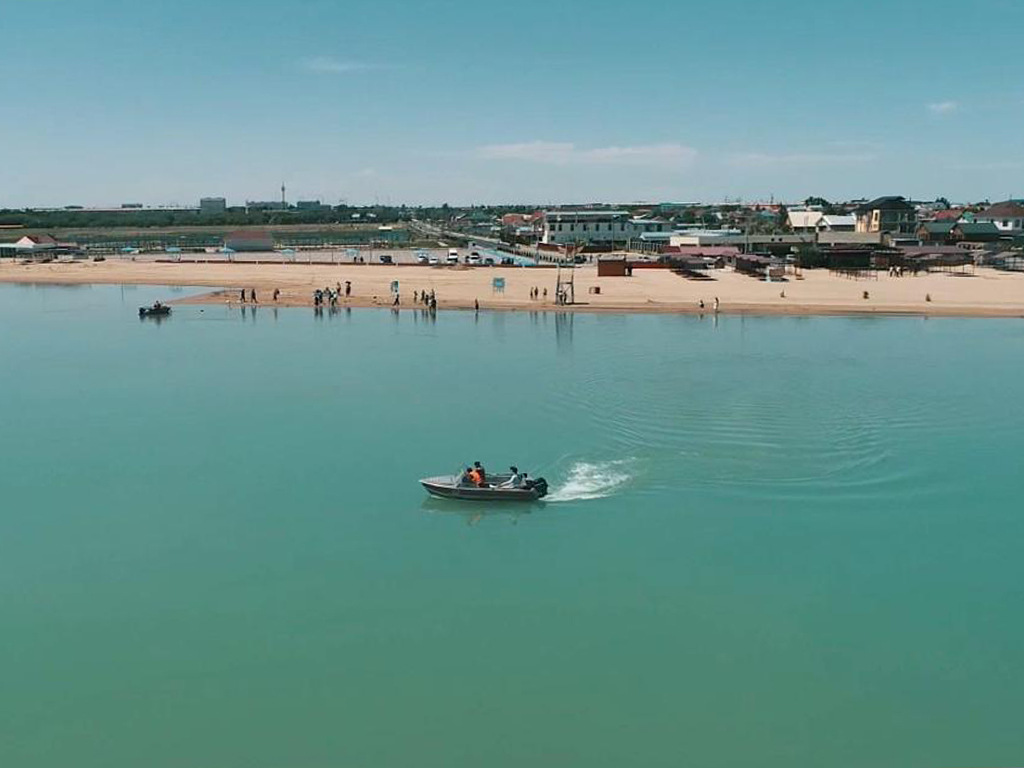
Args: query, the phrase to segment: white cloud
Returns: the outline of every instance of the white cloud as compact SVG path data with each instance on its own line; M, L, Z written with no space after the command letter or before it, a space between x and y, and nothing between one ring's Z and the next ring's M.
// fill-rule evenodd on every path
M300 64L301 68L308 72L319 74L344 74L372 69L373 67L365 63L341 60L327 56L317 56L305 59Z
M959 104L954 101L944 101L927 104L928 110L934 114L941 115L946 115L955 112L959 109Z
M477 148L472 154L476 157L489 160L513 160L554 165L612 165L635 166L682 167L690 165L697 156L697 151L690 147L675 143L628 146L613 146L585 149L570 142L556 142L534 141L532 142L492 145Z

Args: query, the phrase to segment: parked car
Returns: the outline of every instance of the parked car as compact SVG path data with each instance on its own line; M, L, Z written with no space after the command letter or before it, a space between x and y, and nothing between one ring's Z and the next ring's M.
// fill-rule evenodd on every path
M427 255L423 254L419 254L417 257L417 263L421 265L425 265L429 263L431 259Z
M515 266L515 260L511 257L502 257L500 263L504 266Z
M380 263L385 264L393 264L393 260L391 255L385 254L379 256Z
M481 263L481 259L479 255L474 253L468 257L467 262L472 265L478 265Z
M430 256L428 260L429 265L432 266L438 266L440 262L438 257L436 256Z
M457 252L450 251L446 261L449 264L458 264L458 256Z
M484 258L484 264L487 266L494 266L495 264L495 258L489 256Z

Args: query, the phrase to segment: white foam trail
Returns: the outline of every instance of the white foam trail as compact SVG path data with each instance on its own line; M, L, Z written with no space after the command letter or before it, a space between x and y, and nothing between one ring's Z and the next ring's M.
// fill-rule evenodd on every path
M545 501L559 502L598 499L610 496L633 476L628 471L629 460L604 462L576 462L570 469L568 477L563 485L545 497Z

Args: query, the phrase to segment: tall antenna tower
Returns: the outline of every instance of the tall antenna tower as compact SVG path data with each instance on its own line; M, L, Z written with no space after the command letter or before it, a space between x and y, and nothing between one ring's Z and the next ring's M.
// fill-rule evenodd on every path
M281 187L282 199L281 197L283 207L287 207L286 198L286 187L283 181Z

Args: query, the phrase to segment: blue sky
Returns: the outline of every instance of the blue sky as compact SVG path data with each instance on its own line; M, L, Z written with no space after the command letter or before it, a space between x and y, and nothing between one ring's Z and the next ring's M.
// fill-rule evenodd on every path
M225 195L231 203L274 197L283 180L291 198L320 198L328 202L457 203L752 199L891 195L976 199L1024 196L1024 1L910 2L903 0L752 2L624 2L436 0L432 1L236 0L0 0L0 206L194 202L202 195Z

